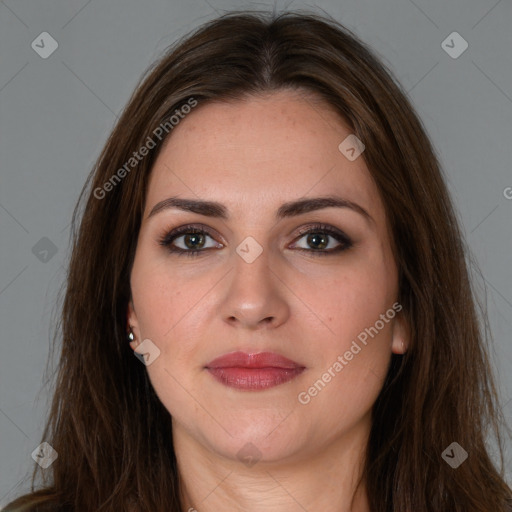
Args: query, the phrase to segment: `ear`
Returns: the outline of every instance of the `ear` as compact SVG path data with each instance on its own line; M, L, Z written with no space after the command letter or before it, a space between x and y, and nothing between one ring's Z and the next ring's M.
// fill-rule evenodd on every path
M132 299L129 300L127 311L127 335L130 331L130 326L134 336L134 340L129 342L130 346L133 351L140 344L141 338L139 326Z
M407 351L410 343L410 329L405 317L402 311L397 313L397 314L393 322L392 345L392 353L402 355Z

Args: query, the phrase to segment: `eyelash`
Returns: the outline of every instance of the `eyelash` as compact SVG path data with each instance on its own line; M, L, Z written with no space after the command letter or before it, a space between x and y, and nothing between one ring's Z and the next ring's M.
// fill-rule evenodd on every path
M297 250L309 253L315 256L326 256L345 251L353 246L353 243L348 236L342 232L328 225L320 224L308 225L300 230L297 240L308 234L323 234L331 236L342 245L334 249L326 250L302 249L304 248L295 249ZM212 249L197 249L185 250L171 245L176 239L185 234L204 234L213 237L208 230L202 228L198 228L194 225L184 225L168 232L158 240L159 244L164 247L170 252L179 256L184 255L191 257Z

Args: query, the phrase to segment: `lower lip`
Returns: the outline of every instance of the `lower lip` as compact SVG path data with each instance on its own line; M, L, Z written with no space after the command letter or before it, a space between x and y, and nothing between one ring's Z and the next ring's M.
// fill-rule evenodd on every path
M303 372L304 368L295 368L291 369L277 368L252 368L230 367L228 368L207 368L214 378L226 386L244 390L261 390L270 388L289 381L298 375Z

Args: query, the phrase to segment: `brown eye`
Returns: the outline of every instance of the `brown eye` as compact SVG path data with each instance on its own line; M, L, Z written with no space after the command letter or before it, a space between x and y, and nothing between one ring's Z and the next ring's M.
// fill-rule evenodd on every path
M337 229L326 225L318 225L314 226L309 226L301 231L299 239L305 238L306 247L299 247L298 249L317 255L327 255L341 252L352 247L353 244L349 237Z
M214 248L221 248L224 246L215 242L208 246L206 245L208 237L213 240L213 238L206 230L192 226L183 226L173 230L168 233L159 241L160 245L164 246L169 252L179 254L196 255L207 250Z

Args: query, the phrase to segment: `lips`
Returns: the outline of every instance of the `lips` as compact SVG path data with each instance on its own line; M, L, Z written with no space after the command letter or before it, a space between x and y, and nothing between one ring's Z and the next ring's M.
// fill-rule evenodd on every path
M270 388L289 381L304 371L305 367L291 360L277 354L269 352L255 353L250 354L238 351L223 355L208 363L205 367L216 380L227 386L243 390L261 390Z

